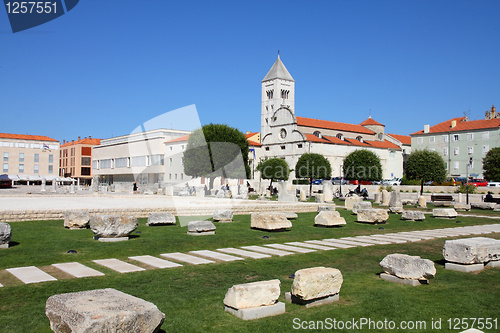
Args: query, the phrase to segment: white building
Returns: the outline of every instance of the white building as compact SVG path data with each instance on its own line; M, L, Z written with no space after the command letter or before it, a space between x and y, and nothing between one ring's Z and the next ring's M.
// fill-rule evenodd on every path
M326 157L332 165L332 176L342 176L341 171L344 158L350 153L358 149L368 149L379 156L382 164L383 178L402 177L404 156L408 154L411 146L410 137L401 135L393 135L385 133L385 126L370 117L358 125L325 120L321 120L296 116L294 102L295 82L278 55L278 58L262 81L261 121L262 147L262 155L266 157L280 157L286 160L290 168L294 168L301 155L305 153L318 153Z

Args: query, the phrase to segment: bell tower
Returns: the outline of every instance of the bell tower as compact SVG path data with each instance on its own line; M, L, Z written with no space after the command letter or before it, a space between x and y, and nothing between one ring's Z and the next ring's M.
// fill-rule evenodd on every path
M294 115L294 104L295 82L293 78L290 74L281 60L279 54L277 59L267 74L261 82L262 87L261 108L261 137L263 138L266 134L270 133L270 126L274 112L283 106L291 110Z

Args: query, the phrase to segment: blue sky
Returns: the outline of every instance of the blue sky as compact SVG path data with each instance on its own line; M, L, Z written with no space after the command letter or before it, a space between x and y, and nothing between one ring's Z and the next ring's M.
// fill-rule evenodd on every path
M276 59L278 49L282 60L296 81L296 115L357 124L367 118L371 110L372 117L385 125L388 133L407 134L423 129L424 124L434 124L470 111L470 119L481 119L492 104L500 105L500 0L464 1L459 0L407 1L361 0L343 1L245 1L83 0L69 13L38 27L12 34L5 9L0 8L0 132L45 135L62 141L87 136L106 138L129 133L141 124L168 111L195 104L202 123L225 123L244 131L260 131L260 83Z

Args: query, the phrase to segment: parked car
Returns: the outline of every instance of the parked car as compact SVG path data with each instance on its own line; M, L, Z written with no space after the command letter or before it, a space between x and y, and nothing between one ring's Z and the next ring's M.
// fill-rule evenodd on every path
M402 179L403 178L394 178L390 180L384 180L380 183L383 185L389 185L394 186L401 185Z
M322 183L322 179L316 179L312 181L312 184L317 185L321 185Z
M500 187L500 182L488 182L488 185L486 186L493 187Z
M457 186L461 184L461 181L457 180L457 178L452 177L448 177L444 182L439 185L444 186Z
M484 186L488 186L488 182L486 180L482 179L471 179L469 182L469 184L471 184L475 186L475 187Z
M341 185L339 184L343 185L348 184L348 181L346 180L341 177L334 177L331 179L332 183L332 184L337 185Z

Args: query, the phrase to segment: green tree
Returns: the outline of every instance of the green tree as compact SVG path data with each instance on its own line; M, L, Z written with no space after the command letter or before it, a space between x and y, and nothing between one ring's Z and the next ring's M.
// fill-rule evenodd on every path
M418 150L411 153L406 162L406 175L409 180L420 180L421 189L420 193L422 196L424 182L429 181L442 182L446 179L447 171L445 162L438 152L426 150Z
M362 181L377 181L382 179L382 167L380 159L376 154L371 151L364 149L359 149L361 150L356 150L347 155L344 160L343 165L344 178L348 179L352 179Z
M484 178L490 181L500 181L500 147L495 147L488 151L487 155L483 159L483 170Z
M289 167L287 163L284 159L278 158L271 158L265 159L260 161L256 168L261 174L261 179L270 179L270 188L272 188L272 182L275 180L283 180L285 181L289 179L290 172Z
M304 153L299 159L296 164L295 169L295 178L305 178L309 179L309 183L310 187L309 190L310 196L312 193L312 183L313 179L331 179L331 166L329 161L323 156L319 154L313 153Z
M248 142L244 134L237 129L223 124L208 124L199 129L195 130L189 137L186 150L183 155L184 174L194 177L205 177L210 179L210 188L212 188L214 178L219 177L238 179L250 178L250 168L248 164L248 152L249 154Z

